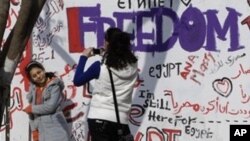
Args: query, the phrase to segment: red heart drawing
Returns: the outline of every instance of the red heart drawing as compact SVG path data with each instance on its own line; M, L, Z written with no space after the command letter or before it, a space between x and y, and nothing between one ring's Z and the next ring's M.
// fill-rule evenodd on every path
M221 78L223 79L216 79L213 83L213 89L219 94L224 97L227 97L231 94L232 90L232 83L230 79L225 77Z

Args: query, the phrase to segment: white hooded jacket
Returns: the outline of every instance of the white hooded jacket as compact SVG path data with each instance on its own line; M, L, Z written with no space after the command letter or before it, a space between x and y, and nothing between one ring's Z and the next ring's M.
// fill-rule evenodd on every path
M111 84L110 79L109 73L106 65L101 65L100 73L99 77L95 82L93 93L92 92L93 96L92 98L88 115L88 118L93 119L99 119L106 120L114 122L117 122L115 110ZM116 70L110 67L112 74L115 88L117 101L118 105L119 114L120 118L120 122L123 124L128 124L128 115L130 111L132 100L132 95L135 83L137 79L138 74L137 67L137 63L132 65L128 65L127 67L122 70Z

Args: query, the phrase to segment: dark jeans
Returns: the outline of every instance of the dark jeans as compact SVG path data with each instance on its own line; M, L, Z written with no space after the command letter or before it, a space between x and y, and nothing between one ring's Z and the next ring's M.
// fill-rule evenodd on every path
M90 132L91 137L92 141L118 141L120 137L118 134L118 130L120 126L115 122L112 122L104 120L92 119L88 119L89 132ZM128 125L122 124L121 128L122 128L123 135L127 135L130 134L130 130Z

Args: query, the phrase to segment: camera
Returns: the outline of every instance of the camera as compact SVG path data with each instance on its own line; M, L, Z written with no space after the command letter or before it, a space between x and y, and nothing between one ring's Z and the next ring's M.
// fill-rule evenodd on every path
M100 55L101 53L101 49L98 49L94 48L93 50L93 54L96 55Z

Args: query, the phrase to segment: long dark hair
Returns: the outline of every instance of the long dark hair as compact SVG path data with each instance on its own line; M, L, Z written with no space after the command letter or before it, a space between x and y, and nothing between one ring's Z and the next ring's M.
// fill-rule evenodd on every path
M44 66L40 63L36 61L31 61L31 62L27 64L25 68L25 72L27 77L32 83L37 84L35 83L34 83L32 79L31 80L30 71L34 68L39 68L45 71L45 70ZM46 72L45 74L47 78L50 78L55 77L55 73L51 72Z
M125 68L128 64L132 64L137 62L137 59L131 50L130 37L130 35L126 32L121 31L119 28L112 28L112 27L107 30L105 35L105 39L108 43L107 53L106 56L106 60L105 64L109 67L112 67L118 70L121 69Z

